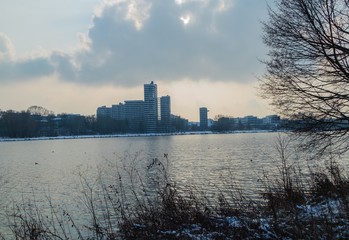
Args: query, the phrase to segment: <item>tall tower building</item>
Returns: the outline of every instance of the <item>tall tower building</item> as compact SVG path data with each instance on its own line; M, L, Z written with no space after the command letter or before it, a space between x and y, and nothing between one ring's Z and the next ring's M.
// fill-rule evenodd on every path
M203 130L207 130L208 126L208 109L206 107L202 107L199 109L200 119L200 129Z
M157 132L158 114L158 105L157 90L157 86L153 81L149 84L144 84L144 121L145 131L148 133L153 133Z
M170 130L171 124L171 105L170 96L162 96L160 99L160 109L161 123L162 131L167 132L171 131Z

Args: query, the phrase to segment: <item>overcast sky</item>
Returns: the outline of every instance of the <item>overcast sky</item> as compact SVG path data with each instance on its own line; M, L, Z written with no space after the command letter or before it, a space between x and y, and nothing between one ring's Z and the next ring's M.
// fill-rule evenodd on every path
M57 113L79 113L87 115L95 114L96 108L103 105L107 106L130 99L143 99L143 84L152 81L158 84L158 95L171 95L172 113L194 120L198 120L198 108L205 105L210 111L210 117L220 114L237 117L248 115L264 116L272 113L266 102L257 96L257 77L263 75L264 67L259 61L266 58L266 50L263 45L261 21L266 20L268 0L78 0L12 0L0 2L0 110L24 110L33 105L42 106Z

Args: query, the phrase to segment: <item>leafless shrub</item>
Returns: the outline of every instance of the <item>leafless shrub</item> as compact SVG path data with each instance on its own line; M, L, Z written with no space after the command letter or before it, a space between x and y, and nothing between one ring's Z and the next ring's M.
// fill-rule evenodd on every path
M45 199L49 205L46 212L42 208L43 206L40 207L35 199L29 200L22 204L15 204L8 214L9 226L16 239L23 240L39 240L43 239L47 240L60 239L70 239L74 238L78 239L82 239L82 235L70 214L62 208L59 208L53 205L50 196Z

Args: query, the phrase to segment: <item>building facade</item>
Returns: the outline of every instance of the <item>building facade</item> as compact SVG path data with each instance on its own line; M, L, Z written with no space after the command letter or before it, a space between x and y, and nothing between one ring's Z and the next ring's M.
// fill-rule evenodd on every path
M160 127L162 132L170 132L171 130L171 103L170 96L162 96L160 99L160 117L161 115L160 122Z
M100 118L110 118L111 116L111 112L112 108L104 106L100 106L102 107L98 107L96 112L97 118L97 119Z
M202 107L199 109L200 121L200 130L207 130L208 128L208 109L206 107Z
M125 118L127 121L130 132L144 132L144 123L143 125L144 119L144 101L140 100L127 100L129 101L125 101L124 107L125 111Z
M157 90L157 86L153 81L149 84L144 84L144 122L145 132L149 133L153 133L157 132L158 122L158 103Z
M111 112L111 117L116 120L124 120L126 119L125 114L125 104L121 103L120 103L116 105L112 105Z
M171 120L171 101L170 96L163 96L158 99L157 86L153 81L148 84L144 84L144 100L128 100L123 103L115 104L110 107L102 106L97 109L97 118L107 117L114 121L115 124L123 124L127 123L129 133L130 132L143 132L147 133L168 132L174 131ZM125 120L125 123L121 122Z

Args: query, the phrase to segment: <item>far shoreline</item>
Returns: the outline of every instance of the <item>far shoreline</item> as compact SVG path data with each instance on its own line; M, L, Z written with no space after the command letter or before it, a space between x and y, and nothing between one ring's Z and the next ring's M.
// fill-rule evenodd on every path
M100 138L98 139L107 138L115 138L138 137L144 137L167 136L173 136L196 135L201 135L224 134L228 134L251 133L258 133L281 132L286 132L283 130L237 130L235 131L220 132L206 131L185 132L163 133L140 133L130 134L132 133L126 134L114 134L98 135L100 134L92 135L87 135L65 136L60 136L44 137L22 138L0 138L0 142L10 142L31 141L36 141L55 140L78 139L87 139Z

